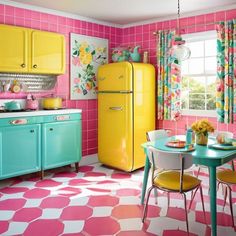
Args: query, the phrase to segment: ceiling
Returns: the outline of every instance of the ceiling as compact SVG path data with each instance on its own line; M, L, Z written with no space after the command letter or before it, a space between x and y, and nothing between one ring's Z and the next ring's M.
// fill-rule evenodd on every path
M27 4L40 7L47 8L68 13L70 13L84 17L121 25L127 24L131 24L142 21L150 21L155 19L172 18L177 16L177 0L42 0L13 0L7 2L15 2ZM236 0L180 0L180 10L181 16L185 15L186 16L196 13L204 12L212 12L216 10L223 10L228 9L236 3Z

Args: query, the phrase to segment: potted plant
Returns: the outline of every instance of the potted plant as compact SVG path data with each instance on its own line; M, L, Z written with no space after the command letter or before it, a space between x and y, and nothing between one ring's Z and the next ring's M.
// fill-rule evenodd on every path
M210 132L214 132L215 129L214 128L212 124L206 119L201 119L201 120L194 122L191 126L192 129L195 133L196 144L203 145L207 145L208 141L208 133Z

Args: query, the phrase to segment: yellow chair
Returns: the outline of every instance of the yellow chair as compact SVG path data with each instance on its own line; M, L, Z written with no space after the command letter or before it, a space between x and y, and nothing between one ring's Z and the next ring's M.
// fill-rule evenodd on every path
M226 186L224 198L224 206L225 206L227 195L227 190L229 190L229 200L230 208L232 223L233 228L235 228L234 221L233 211L232 196L232 189L231 187L232 185L236 185L236 172L233 170L222 170L217 173L217 179L219 184L222 184Z
M189 206L189 210L193 200L198 189L200 190L202 204L204 215L205 217L205 210L203 200L203 196L201 184L201 180L191 175L184 173L184 170L189 168L193 165L192 158L190 154L183 155L170 153L163 151L158 150L150 146L148 148L148 157L151 164L152 174L151 178L152 182L151 186L148 190L147 197L144 209L143 215L142 222L144 222L147 215L148 208L148 204L151 192L154 189L165 191L168 193L173 192L178 192L183 195L184 198L185 212L187 231L189 233L188 217L187 204L186 194L187 192L195 190ZM159 157L163 157L162 158L161 162L158 161Z

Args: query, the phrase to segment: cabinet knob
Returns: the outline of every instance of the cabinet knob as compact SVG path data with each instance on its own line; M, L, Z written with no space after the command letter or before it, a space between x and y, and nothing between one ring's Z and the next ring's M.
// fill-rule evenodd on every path
M53 128L48 129L51 131L53 131Z
M34 130L30 130L31 133L34 133Z
M21 65L22 68L25 68L26 66L23 62Z
M33 68L37 68L37 65L35 64L34 63Z

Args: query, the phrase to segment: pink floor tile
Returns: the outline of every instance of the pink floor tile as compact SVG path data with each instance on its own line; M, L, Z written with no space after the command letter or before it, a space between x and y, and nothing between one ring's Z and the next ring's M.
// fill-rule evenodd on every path
M119 201L119 198L114 196L91 196L89 200L88 205L89 205L93 207L100 206L114 206L118 205Z
M14 198L16 199L9 199L0 201L0 210L17 210L21 208L25 205L26 201L25 199L20 199Z
M9 226L9 222L5 221L0 221L0 234L2 234L7 231Z
M39 208L23 208L21 209L15 213L12 219L12 221L21 222L30 222L35 219L39 218L42 214L42 210Z
M18 193L25 192L30 189L22 187L12 187L6 188L8 187L5 188L1 190L0 191L1 192L7 194L13 194Z
M119 232L120 228L118 222L113 219L109 217L93 217L95 218L91 218L86 221L85 224L84 230L90 235L114 235Z
M31 223L27 228L24 233L24 236L33 236L31 235L38 236L53 236L60 235L63 231L64 227L63 223L58 220L53 220L55 219L50 220L46 220L40 219L42 220L37 220Z
M34 188L26 192L23 196L26 198L30 199L34 199L43 198L49 195L50 195L50 190L42 189L38 188Z
M46 179L41 181L38 182L38 184L37 182L35 186L38 187L55 187L62 184L61 182L53 181L55 180Z
M68 198L62 197L56 196L58 197L49 197L42 200L40 207L44 209L45 208L63 208L69 205L70 200Z
M64 220L85 220L89 218L92 214L93 212L92 208L85 206L67 206L63 211L60 218Z

